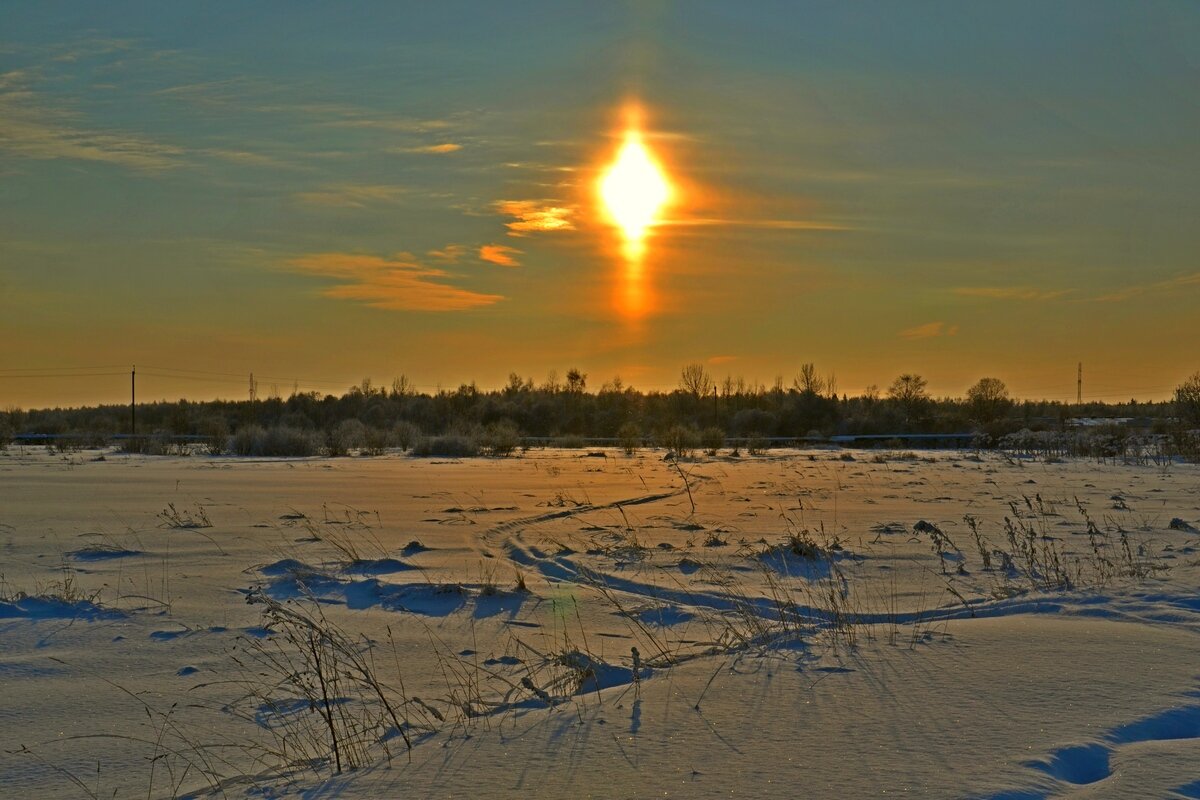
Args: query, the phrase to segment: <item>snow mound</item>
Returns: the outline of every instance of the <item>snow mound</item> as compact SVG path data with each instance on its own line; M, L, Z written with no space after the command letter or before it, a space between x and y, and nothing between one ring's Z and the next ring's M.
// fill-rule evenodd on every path
M90 621L122 618L126 616L124 612L114 609L106 608L85 600L70 602L51 597L30 596L0 602L0 619L22 618L35 620L56 619L81 619Z

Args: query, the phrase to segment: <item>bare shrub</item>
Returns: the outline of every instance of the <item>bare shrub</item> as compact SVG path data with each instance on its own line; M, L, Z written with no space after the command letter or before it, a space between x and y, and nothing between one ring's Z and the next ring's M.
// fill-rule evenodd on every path
M421 428L413 423L406 420L402 420L395 423L392 430L392 438L394 445L398 447L403 451L409 451L414 445L422 436Z
M512 421L506 419L492 424L485 431L481 438L480 445L485 452L493 456L508 456L521 445L520 432Z
M371 456L382 456L392 444L392 436L390 431L383 429L371 427L366 427L363 433L360 448L362 455Z
M566 434L558 437L554 440L554 446L566 449L581 449L585 447L586 443L582 436L574 434Z
M226 447L231 453L241 456L270 457L306 457L314 455L318 450L313 435L308 432L286 426L278 426L266 428L256 425L249 425L239 428L230 438Z
M676 425L669 428L659 436L659 443L680 458L690 456L700 442L699 435L694 429L680 425Z
M480 449L480 444L477 438L463 434L449 434L440 436L424 436L417 440L411 448L411 455L418 457L467 457L478 456Z
M724 446L725 442L725 436L724 432L721 428L714 426L703 429L699 435L699 440L701 445L708 455L715 456L718 450Z
M362 447L367 431L361 420L353 419L344 419L327 432L326 441L327 454L332 457L339 457L348 455L351 450Z
M620 445L627 455L632 455L642 444L642 432L640 427L635 423L631 421L627 421L620 426L617 433Z
M246 694L230 708L274 735L276 752L285 763L326 764L336 773L372 764L378 752L391 759L394 739L400 738L408 750L412 746L407 700L403 694L398 659L394 659L397 687L385 682L375 659L376 647L363 637L353 637L327 619L319 604L297 602L281 603L260 592L250 595L249 602L262 604L264 621L273 634L265 639L246 637L234 661L245 673L239 682Z
M212 416L204 418L198 427L199 432L202 437L205 450L211 455L220 455L225 452L229 437L229 426L224 418L217 416Z

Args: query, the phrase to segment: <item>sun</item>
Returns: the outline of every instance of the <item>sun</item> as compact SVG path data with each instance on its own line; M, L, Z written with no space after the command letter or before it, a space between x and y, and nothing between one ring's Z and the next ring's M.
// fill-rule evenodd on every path
M601 178L599 184L599 194L611 220L621 231L627 243L634 245L640 244L650 227L657 222L660 210L671 198L672 191L666 175L645 144L640 130L630 129L625 132L624 140L615 160Z

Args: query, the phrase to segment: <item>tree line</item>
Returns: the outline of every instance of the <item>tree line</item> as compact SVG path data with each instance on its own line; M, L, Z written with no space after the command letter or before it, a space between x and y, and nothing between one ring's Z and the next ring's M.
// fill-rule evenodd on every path
M751 384L739 378L714 379L704 364L689 364L682 369L676 390L641 392L615 378L592 391L585 372L570 368L561 381L554 372L541 385L513 373L504 388L484 391L473 383L431 393L418 392L404 376L385 388L367 379L340 395L297 392L286 398L138 403L138 434L201 437L216 444L245 431L278 429L320 437L329 448L361 446L365 440L384 446L407 446L418 437L444 436L479 437L499 431L506 437L601 439L660 441L671 431L744 439L822 437L833 435L881 435L978 433L984 443L1020 430L1061 430L1071 418L1137 418L1164 432L1172 426L1200 426L1200 372L1179 385L1173 402L1083 403L1013 399L1001 379L982 377L962 397L932 397L921 374L901 374L883 392L874 386L857 395L838 394L834 376L821 377L813 364L804 364L791 383ZM10 410L0 415L0 440L27 433L103 437L130 432L129 405L100 405L95 407Z

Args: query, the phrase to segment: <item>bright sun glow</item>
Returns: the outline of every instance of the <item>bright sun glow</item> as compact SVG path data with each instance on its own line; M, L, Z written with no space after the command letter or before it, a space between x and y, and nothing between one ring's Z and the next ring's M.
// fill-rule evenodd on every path
M664 173L643 142L640 131L629 130L615 161L601 179L599 189L601 198L614 223L620 228L627 242L633 244L640 243L649 227L655 223L660 209L671 197L671 188Z

